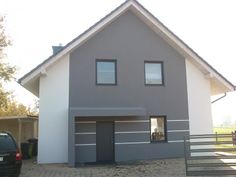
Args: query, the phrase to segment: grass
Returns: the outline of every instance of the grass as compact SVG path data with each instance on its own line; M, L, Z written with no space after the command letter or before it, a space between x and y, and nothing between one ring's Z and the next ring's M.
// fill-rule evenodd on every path
M221 134L230 134L236 130L236 127L215 127L214 129L214 133ZM231 137L218 138L218 141L232 141L232 137L230 136ZM228 147L233 145L227 145L221 144L223 145L217 145L215 146L219 148L222 147ZM234 154L236 153L236 152L230 152Z
M233 130L234 132L236 129L236 127L215 127L214 129L214 133L221 134L231 134Z

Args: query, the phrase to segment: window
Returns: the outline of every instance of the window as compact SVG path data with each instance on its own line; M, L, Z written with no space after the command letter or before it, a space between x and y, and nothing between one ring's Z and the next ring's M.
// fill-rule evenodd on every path
M9 135L4 133L0 133L0 152L3 151L1 152L8 151L12 151L16 150L16 145L14 141Z
M165 84L163 82L163 62L145 62L145 84L148 85L161 85Z
M116 60L96 60L96 84L100 85L116 85Z
M151 117L150 118L151 130L150 134L151 132L151 142L163 142L167 141L166 134L166 118L165 116L161 116L153 117L155 116Z

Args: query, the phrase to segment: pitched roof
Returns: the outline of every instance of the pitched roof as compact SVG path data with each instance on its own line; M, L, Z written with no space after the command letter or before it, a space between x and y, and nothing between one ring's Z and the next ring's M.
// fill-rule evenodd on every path
M58 60L83 44L88 40L99 32L116 19L122 14L129 10L130 10L135 14L145 23L160 36L187 59L196 66L211 80L211 84L218 85L221 91L214 91L217 92L226 92L235 90L235 86L229 81L210 65L192 49L179 38L172 32L161 22L139 3L135 0L127 0L122 4L111 12L80 35L74 39L66 45L59 51L51 56L18 80L18 84L19 83L28 90L37 96L38 96L39 82L40 75L45 73L46 69L52 65Z

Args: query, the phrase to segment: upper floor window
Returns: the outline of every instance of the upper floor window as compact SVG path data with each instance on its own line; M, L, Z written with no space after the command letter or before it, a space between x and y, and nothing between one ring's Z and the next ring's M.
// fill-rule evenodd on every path
M96 84L101 85L116 85L116 60L96 60Z
M146 61L145 64L145 84L148 85L162 85L164 84L163 77L163 62L152 62Z
M150 118L151 130L150 134L151 132L151 142L158 142L162 141L163 142L167 141L166 132L166 117L164 116L153 116L151 117Z

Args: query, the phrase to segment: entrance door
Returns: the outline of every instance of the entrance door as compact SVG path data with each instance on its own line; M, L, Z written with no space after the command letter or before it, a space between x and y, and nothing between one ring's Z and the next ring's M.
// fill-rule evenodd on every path
M97 121L96 124L96 138L97 162L113 162L114 160L114 122L106 121Z

